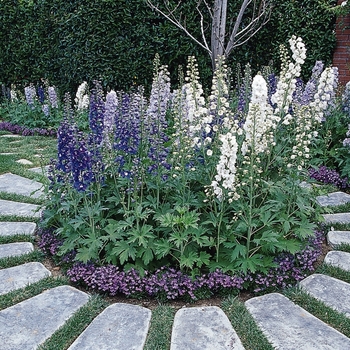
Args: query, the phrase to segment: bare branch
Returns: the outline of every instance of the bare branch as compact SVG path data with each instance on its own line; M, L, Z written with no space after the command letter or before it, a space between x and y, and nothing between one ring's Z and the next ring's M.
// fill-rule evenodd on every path
M244 28L240 31L238 31L242 21L244 13L247 8L252 2L252 0L244 0L242 5L238 16L236 20L234 28L231 33L230 39L226 47L225 54L227 56L229 55L233 48L243 45L245 43L253 36L269 21L271 12L271 0L261 0L260 5L258 11L256 11L257 4L255 0L254 0L253 5L254 5L252 18L249 24Z
M179 19L177 19L174 13L179 5L180 5L181 1L180 1L176 7L172 11L165 3L168 13L163 12L163 11L153 4L151 0L146 0L146 2L150 8L151 8L159 13L173 24L180 29L185 32L186 35L188 36L204 49L211 55L212 54L210 49L205 40L204 44L195 38L187 29L181 22L181 15Z

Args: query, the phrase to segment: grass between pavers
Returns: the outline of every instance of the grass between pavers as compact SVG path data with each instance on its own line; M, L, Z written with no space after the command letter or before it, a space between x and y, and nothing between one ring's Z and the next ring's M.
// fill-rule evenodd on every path
M32 252L19 256L14 256L3 258L0 259L0 270L3 269L12 267L24 264L30 262L41 262L44 260L45 256L41 251L35 250Z
M35 283L29 285L23 288L12 291L6 294L0 296L0 310L10 307L21 302L37 295L45 291L46 290L60 286L67 285L70 281L65 277L53 277L49 276Z
M97 316L109 305L101 296L97 295L92 295L89 300L88 303L81 307L72 317L68 319L64 325L53 334L50 338L37 348L37 350L63 350L67 349L92 321Z
M47 166L51 159L57 157L57 143L56 138L52 137L32 136L27 136L25 137L18 137L14 138L0 137L0 174L11 173L41 182L45 183L48 179L42 174L33 172L29 170L30 168ZM25 165L15 162L20 159L26 159L32 162L32 165ZM15 154L2 155L1 153L13 153Z
M31 216L25 216L7 215L0 215L0 222L10 221L15 222L29 222L38 223L40 220L40 218L36 218Z
M0 199L5 200L17 202L33 204L38 205L42 205L44 201L44 199L42 198L35 198L17 194L0 191Z
M345 336L350 337L350 319L343 314L329 307L322 302L311 296L304 291L297 287L286 290L283 294L295 303L316 317L332 327L345 335Z
M248 311L243 302L239 301L236 297L227 297L222 303L221 307L229 319L232 325L240 339L243 345L246 350L272 350L274 349L255 322L253 318Z
M175 312L175 308L167 305L160 305L152 310L152 315L151 322L148 334L144 348L144 350L166 350L170 348L171 338L171 333L174 320Z
M13 243L20 242L29 242L34 244L35 242L35 237L31 235L25 234L15 234L17 235L5 236L0 236L0 245L3 244Z

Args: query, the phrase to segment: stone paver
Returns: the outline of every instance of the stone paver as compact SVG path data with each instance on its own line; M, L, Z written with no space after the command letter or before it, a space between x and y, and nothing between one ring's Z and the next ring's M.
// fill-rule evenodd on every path
M51 275L51 273L45 266L38 262L32 262L21 265L0 270L0 295L5 294L9 292L17 289L22 288L28 285L36 282L42 279Z
M0 199L0 215L13 215L23 217L40 217L41 215L42 209L40 209L40 206L32 204L3 200Z
M350 253L339 251L332 251L328 252L324 260L325 263L330 265L335 266L347 271L350 271Z
M111 349L120 350L128 349L139 350L143 350L147 335L151 318L151 310L135 305L118 303L112 305L107 308L98 316L94 320L80 336L76 340L68 350L93 350L97 349L102 350L107 350Z
M258 324L261 329L268 339L276 349L285 350L294 350L298 349L309 350L323 350L350 349L350 339L309 313L307 311L295 304L283 295L276 293L272 293L262 296L253 298L245 302L246 307Z
M350 202L350 195L343 192L338 191L338 192L329 193L328 195L324 195L316 197L317 202L322 206L336 206L348 203Z
M29 170L42 175L47 176L49 168L49 166L46 166L42 167L38 167L27 169Z
M47 339L71 317L74 312L75 312L88 301L89 297L87 294L69 286L62 286L48 290L41 294L10 307L0 311L0 348L3 350L26 350L35 349Z
M32 222L0 222L0 236L12 236L18 234L33 235L35 231L36 227L36 224Z
M7 138L19 138L23 136L16 134L6 134L4 135L0 135L0 137Z
M26 159L20 159L16 161L18 163L24 165L33 165L33 162L30 161Z
M335 214L325 214L321 215L324 217L326 223L343 223L345 224L350 223L350 213L337 213Z
M34 250L34 247L32 243L28 242L18 242L14 243L2 244L0 246L0 258L2 258L14 256L18 256L30 253Z
M342 313L346 314L347 317L350 317L350 284L335 278L326 275L320 274L314 274L309 276L300 282L300 286L309 294L334 309Z
M182 350L186 349L193 350L223 350L229 349L242 350L244 349L241 342L224 312L219 307L212 306L208 307L194 307L181 309L176 313L173 326L170 350Z
M7 193L11 193L38 198L44 195L43 188L43 184L39 182L25 178L26 177L19 176L11 173L8 173L0 175L0 190Z
M350 246L350 231L329 231L327 234L327 240L329 245L333 248L334 248L342 244L349 244Z

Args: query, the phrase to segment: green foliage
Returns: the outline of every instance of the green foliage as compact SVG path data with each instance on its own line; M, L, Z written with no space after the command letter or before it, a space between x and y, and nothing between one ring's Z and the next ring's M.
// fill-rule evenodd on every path
M208 53L198 46L179 29L150 9L143 0L100 0L80 1L44 0L31 1L3 0L1 4L0 21L0 73L1 81L8 86L13 83L25 85L31 82L35 83L42 78L47 78L61 91L75 93L77 86L83 81L91 82L95 79L100 79L105 87L127 90L136 85L144 85L148 91L152 81L151 68L153 58L157 52L161 53L163 61L168 63L172 76L172 80L176 81L178 67L186 64L187 56L193 55L197 56L205 88L209 87L212 72L210 59ZM316 60L322 60L326 65L331 62L333 49L335 45L334 26L334 15L323 9L316 0L289 0L275 2L270 21L260 32L247 43L235 49L228 64L235 66L239 63L243 65L250 63L254 73L272 59L277 67L279 63L279 45L286 42L293 34L302 37L308 49L308 58L304 68L304 76L310 69ZM195 9L196 0L190 0L182 3L181 10L186 21L186 25L196 38L201 39L198 13ZM232 20L237 14L238 2L232 1L229 5L228 31L232 26ZM331 5L334 0L327 0Z

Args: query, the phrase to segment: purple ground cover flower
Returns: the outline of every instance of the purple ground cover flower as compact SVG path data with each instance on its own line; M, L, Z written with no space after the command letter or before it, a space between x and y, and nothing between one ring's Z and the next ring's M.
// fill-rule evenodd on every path
M309 177L318 181L326 184L330 184L342 189L349 187L350 185L347 177L343 178L341 178L340 174L335 170L330 169L325 166L322 166L318 168L319 169L313 168L309 169Z
M57 133L57 131L53 129L36 128L30 129L19 125L13 124L10 122L0 122L0 130L5 130L11 132L11 133L26 136L32 136L36 135L43 136L55 136Z

